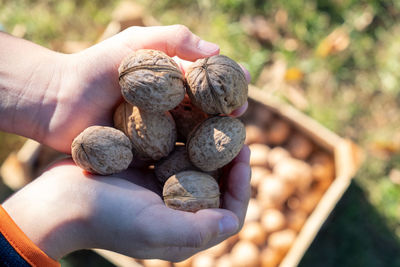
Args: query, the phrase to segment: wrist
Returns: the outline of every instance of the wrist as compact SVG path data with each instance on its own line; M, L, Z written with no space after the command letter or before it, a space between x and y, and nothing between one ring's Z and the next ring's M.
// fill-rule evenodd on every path
M4 48L0 53L0 95L2 100L0 103L0 129L5 131L14 133L41 141L46 137L46 127L48 126L51 113L55 111L55 107L57 95L59 85L61 77L60 68L61 66L60 61L65 56L42 47L25 40L16 38L0 32L0 45Z
M55 188L44 187L41 181L37 180L16 193L2 204L3 207L15 223L30 240L47 255L51 258L58 261L67 254L76 250L84 248L88 238L84 230L85 226L85 219L82 211L80 210L70 201L63 199L67 193L61 189ZM46 186L57 185L49 180L50 177L39 177L38 179L46 179ZM46 192L43 192L43 188L46 188Z

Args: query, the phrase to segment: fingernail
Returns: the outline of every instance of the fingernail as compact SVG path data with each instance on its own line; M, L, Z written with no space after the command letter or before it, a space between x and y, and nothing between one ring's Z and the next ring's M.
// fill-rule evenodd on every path
M231 216L224 216L219 222L219 233L220 235L224 235L228 234L233 233L239 228L238 223L236 219Z
M219 46L213 43L202 40L201 39L198 43L198 49L202 51L203 53L212 54L218 51L219 50Z

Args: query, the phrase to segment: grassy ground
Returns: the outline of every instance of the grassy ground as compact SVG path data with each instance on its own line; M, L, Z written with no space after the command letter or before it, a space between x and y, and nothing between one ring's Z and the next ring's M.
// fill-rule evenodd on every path
M400 169L400 31L400 2L393 0L337 0L333 1L315 0L260 1L256 0L223 0L216 2L208 0L189 1L139 0L161 24L181 23L186 25L201 37L220 44L221 52L240 62L250 70L255 83L289 102L340 135L352 139L363 147L366 154L366 160L350 188L325 225L302 261L301 266L400 266L400 262L395 260L399 254L400 220L399 204L400 194L399 186L388 178L393 169ZM0 22L7 31L21 34L25 38L54 49L66 40L94 42L111 18L111 12L118 1L16 0L0 0ZM21 143L21 139L1 132L0 160L16 146ZM254 27L255 20L269 28L267 32L257 32ZM275 72L275 76L267 75L283 65L283 72ZM81 254L76 253L66 259L71 262ZM75 262L70 266L80 266Z

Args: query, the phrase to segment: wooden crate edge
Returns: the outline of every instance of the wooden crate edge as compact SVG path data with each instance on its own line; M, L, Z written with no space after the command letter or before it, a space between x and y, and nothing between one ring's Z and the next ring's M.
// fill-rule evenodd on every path
M324 223L350 185L353 175L355 174L361 163L363 158L361 149L357 145L346 139L341 139L341 140L334 149L335 153L336 172L337 174L333 182L323 196L314 210L308 218L305 224L297 237L295 242L279 266L282 267L294 267L298 265L307 250L315 238Z
M333 148L343 139L333 132L329 130L313 119L304 114L293 107L285 103L281 102L275 97L260 89L250 84L249 89L249 98L264 105L271 110L280 116L294 124L299 130L309 136L313 140L326 149L331 152L334 152Z

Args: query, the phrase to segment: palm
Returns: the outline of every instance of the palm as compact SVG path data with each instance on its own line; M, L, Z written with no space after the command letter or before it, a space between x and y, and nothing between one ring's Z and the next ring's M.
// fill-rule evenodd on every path
M75 215L77 221L84 221L87 227L83 230L85 239L84 247L97 247L115 251L138 258L161 258L171 260L179 260L190 256L194 253L216 244L227 238L231 234L218 234L219 228L218 223L223 216L235 217L242 225L249 196L248 150L246 146L233 162L228 176L224 178L225 184L222 194L223 209L207 209L192 213L174 210L166 207L161 199L161 188L158 184L152 172L134 169L130 169L119 174L111 176L99 176L87 174L69 160L56 165L38 179L34 184L46 183L48 188L52 186L57 190L59 195L69 195L68 201L52 200L48 203L57 203L59 211L64 213L73 207L77 207L78 211L69 211Z

